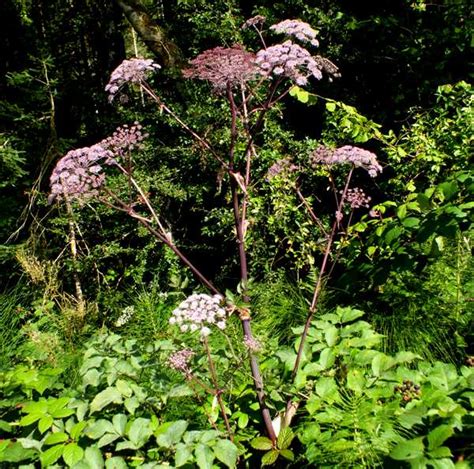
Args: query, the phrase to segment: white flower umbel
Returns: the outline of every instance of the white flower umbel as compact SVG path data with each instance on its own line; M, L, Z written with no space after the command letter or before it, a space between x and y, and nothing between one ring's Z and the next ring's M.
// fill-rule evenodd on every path
M222 330L226 327L226 311L221 305L224 299L221 295L193 294L185 300L173 311L172 316L169 321L170 323L178 326L182 332L194 332L199 331L202 338L207 337L211 332L210 326L214 325Z

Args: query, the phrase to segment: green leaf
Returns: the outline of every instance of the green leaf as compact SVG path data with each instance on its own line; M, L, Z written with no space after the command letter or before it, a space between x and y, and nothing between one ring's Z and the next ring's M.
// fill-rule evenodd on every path
M402 225L408 228L412 228L417 227L420 225L420 219L415 217L407 217L402 221Z
M217 443L215 447L213 448L216 458L228 467L231 468L235 468L238 456L238 449L236 445L230 441L220 439Z
M348 389L353 391L358 394L361 394L365 386L366 382L364 375L359 369L351 369L347 375L347 385Z
M442 445L454 432L453 426L444 424L446 425L441 425L429 432L428 437L428 450L432 450Z
M214 455L212 451L208 446L203 444L199 444L195 451L196 463L200 469L212 469L214 459Z
M95 446L90 446L85 449L84 459L87 463L91 469L102 469L104 466L104 459L100 450Z
M49 429L50 429L54 421L53 417L49 415L43 416L40 420L38 424L38 428L41 434L42 433L43 433Z
M124 414L117 414L113 416L112 421L114 428L119 435L124 435L125 431L125 427L127 423L127 416Z
M170 448L171 446L176 444L180 441L182 436L186 430L189 422L182 420L172 422L168 422L161 425L155 432L156 440L159 446L166 448Z
M69 432L72 439L77 440L78 438L82 433L84 429L87 425L87 423L86 421L82 421L77 423L71 428L70 432Z
M128 436L130 440L134 443L137 448L140 448L149 438L153 433L150 426L150 420L143 418L137 418L131 425L128 432Z
M179 443L176 447L175 454L175 466L178 467L182 466L189 462L192 456L192 452L189 446L183 443Z
M277 442L277 446L280 450L289 448L294 437L295 436L291 428L287 427L283 427L278 435Z
M124 400L124 405L128 412L132 415L134 415L135 411L139 406L140 408L140 402L136 396L133 396Z
M438 458L445 458L452 457L452 453L451 451L448 447L444 446L440 446L435 449L429 452L430 457L435 459Z
M67 441L69 437L66 433L62 432L58 432L54 433L50 433L46 438L44 441L45 446L46 445L53 445Z
M419 437L414 439L400 442L392 451L390 454L390 457L396 460L402 461L416 459L422 457L424 453L423 437Z
M337 396L338 392L337 385L333 377L323 377L318 380L316 384L316 394L325 399Z
M27 403L23 406L22 411L23 413L32 414L46 414L48 410L48 405L47 401L41 400L43 401L35 401L37 402L32 401Z
M43 418L44 414L32 413L34 414L29 414L20 419L19 424L21 426L28 426L37 421Z
M394 366L396 363L395 359L391 357L380 352L380 353L375 356L372 361L372 370L375 376L379 376L382 372L387 370Z
M63 453L62 455L64 460L68 466L72 466L82 460L84 454L84 450L75 443L70 443L64 447Z
M330 112L334 112L336 108L336 104L333 102L327 102L325 108L326 106L326 109Z
M120 392L114 387L110 386L95 396L93 400L90 405L90 409L91 413L96 412L102 409L111 403L118 403L116 404L122 403L122 396Z
M351 322L361 317L365 314L362 310L354 309L349 307L343 308L339 307L337 310L337 314L341 314L340 321L342 323L346 323Z
M47 467L51 465L57 461L61 456L63 452L64 446L62 445L58 445L50 448L44 452L40 455L40 460L42 464L43 467Z
M106 433L115 433L115 429L113 424L109 421L104 419L99 419L88 426L88 427L85 433L89 438L94 439L98 439Z
M385 234L385 240L387 244L390 244L399 237L403 233L403 229L400 227L396 226L391 229Z
M131 397L133 392L133 391L128 382L122 379L118 379L115 384L116 387L119 392L125 397Z
M334 365L336 357L334 352L331 348L326 348L321 352L319 360L319 364L325 369L332 367Z
M326 342L329 347L333 347L336 343L338 338L339 333L338 329L334 326L331 326L324 330L324 334Z
M293 451L292 451L288 449L284 449L280 451L280 455L286 459L290 461L294 461L294 455Z
M107 433L102 436L97 443L97 446L100 448L108 445L118 439L120 435L119 435L115 433Z
M253 448L259 450L268 450L273 448L273 444L271 440L269 438L261 436L262 437L257 437L253 439L250 443Z
M278 450L271 450L263 455L262 460L262 466L271 465L275 463L280 453Z
M126 463L122 457L113 457L105 460L105 468L108 469L128 469L128 467Z
M90 385L94 387L98 387L100 383L101 375L97 369L93 368L92 368L85 373L82 379L84 387Z

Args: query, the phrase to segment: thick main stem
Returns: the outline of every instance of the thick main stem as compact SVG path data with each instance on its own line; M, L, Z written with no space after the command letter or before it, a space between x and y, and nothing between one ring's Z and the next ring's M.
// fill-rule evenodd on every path
M249 303L249 297L246 291L246 284L248 280L248 269L243 228L243 219L240 213L238 190L238 185L235 179L231 176L231 182L232 202L237 238L240 266L241 280L243 284L243 301ZM262 377L260 371L257 359L253 353L249 350L250 364L251 370L257 397L265 427L269 438L275 443L277 439L273 426L269 409L266 404ZM227 91L231 112L231 141L229 153L229 171L234 171L235 146L237 138L237 114L235 102L230 86L228 86ZM250 342L253 338L250 322L250 316L248 312L245 314L241 314L240 318L243 330L244 337ZM247 147L246 152L250 150L251 139Z

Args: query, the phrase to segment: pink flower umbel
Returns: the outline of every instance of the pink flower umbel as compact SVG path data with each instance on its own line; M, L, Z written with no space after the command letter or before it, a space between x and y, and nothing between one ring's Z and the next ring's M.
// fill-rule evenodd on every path
M224 91L228 85L234 87L256 78L260 72L259 68L255 64L255 55L247 51L240 45L235 45L230 48L218 47L204 51L190 62L190 66L183 71L184 78L194 78L209 81L216 91Z
M149 73L161 68L160 65L156 64L152 59L132 58L123 61L112 73L109 81L104 90L109 93L109 100L112 101L116 95L125 84L130 83L136 83L136 84L144 82L146 77Z
M298 39L299 41L309 43L315 47L319 46L319 42L316 40L316 36L317 32L307 23L300 20L291 20L287 19L277 24L271 26L270 29L277 33L282 34Z

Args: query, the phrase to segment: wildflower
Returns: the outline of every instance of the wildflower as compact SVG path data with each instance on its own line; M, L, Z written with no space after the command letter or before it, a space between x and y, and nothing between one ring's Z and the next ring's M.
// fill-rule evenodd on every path
M321 146L312 152L309 158L312 165L323 163L328 165L343 164L351 164L356 167L360 167L366 170L371 177L375 177L382 172L382 167L378 162L375 154L366 150L352 146L344 146L334 150L332 150L326 147Z
M103 171L103 165L112 165L117 163L117 159L124 156L128 152L142 147L142 142L148 135L142 133L142 126L136 121L132 126L125 125L117 128L113 135L92 146L69 151L66 155L59 160L50 177L51 191L49 202L57 198L65 197L82 200L92 197L98 194L105 181L105 175Z
M179 326L181 331L185 332L189 331L194 332L199 330L202 338L207 337L211 332L210 325L214 325L222 330L226 328L226 310L220 305L223 299L221 295L193 294L185 300L173 311L172 316L169 321L172 324Z
M312 45L316 47L320 45L316 38L317 33L309 24L299 20L291 20L287 19L277 24L271 26L270 29L277 33L296 38L302 42L310 43Z
M168 359L168 366L174 370L179 371L183 373L187 376L191 375L191 370L189 366L189 362L196 353L189 349L183 349L171 355Z
M218 47L211 49L205 51L192 60L189 67L183 71L184 78L194 78L209 81L215 90L220 91L224 91L229 84L232 87L242 84L255 78L260 74L260 70L255 64L255 55L247 51L240 45L235 45L230 48Z
M105 180L105 176L102 172L102 168L101 163L112 164L114 160L112 152L100 144L69 151L64 157L59 160L50 177L51 191L49 201L52 202L55 198L66 197L73 199L86 199L97 194Z
M243 340L244 345L248 348L250 352L259 352L262 348L262 346L260 342L253 337L245 336Z
M137 121L132 126L124 125L116 129L113 135L101 141L100 144L111 151L115 157L122 157L127 153L135 149L142 149L143 145L142 142L149 134L142 134L142 127Z
M284 176L293 173L298 170L298 166L292 163L291 158L287 157L276 161L268 170L266 180L270 180L277 176L283 175Z
M116 327L121 327L128 323L133 316L135 312L134 307L132 306L126 306L122 311L122 313L116 321L115 324Z
M266 21L266 17L261 15L257 15L251 18L250 18L244 22L241 28L242 29L247 29L247 28L260 26Z
M132 58L123 61L112 73L108 83L104 89L109 93L109 100L112 101L116 95L125 84L130 83L134 83L138 84L144 82L147 74L161 68L160 65L156 64L152 59Z
M288 78L300 86L307 85L308 77L312 76L319 80L322 78L321 64L304 48L288 40L282 44L278 44L258 51L256 57L256 63L261 69L263 74L269 76L273 74L275 76L280 76Z
M369 208L369 204L371 197L366 195L362 189L358 188L355 188L347 190L344 202L349 203L352 209L357 209L363 207Z

